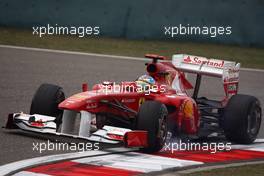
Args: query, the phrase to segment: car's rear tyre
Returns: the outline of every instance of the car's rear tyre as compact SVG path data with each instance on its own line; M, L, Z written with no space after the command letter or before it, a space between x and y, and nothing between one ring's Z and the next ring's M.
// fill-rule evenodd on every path
M140 107L136 123L136 129L140 130L144 130L148 132L148 147L142 149L143 153L144 152L150 153L159 151L163 146L166 140L168 129L168 111L165 105L157 101L145 101Z
M56 118L55 122L57 126L57 131L62 121L62 117L63 111L59 109L58 108L58 104L65 100L65 95L62 88L56 85L48 84L42 84L38 89L33 97L30 109L30 114L39 114L51 116L56 117Z
M223 119L223 127L226 138L232 142L243 144L248 144L253 143L257 136L260 128L261 122L261 108L260 103L257 98L253 97L253 96L237 94L237 95L232 96L224 110Z

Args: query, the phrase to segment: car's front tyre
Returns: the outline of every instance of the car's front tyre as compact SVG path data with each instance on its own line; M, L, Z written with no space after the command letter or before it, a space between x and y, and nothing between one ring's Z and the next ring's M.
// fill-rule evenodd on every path
M30 114L38 114L51 116L56 117L56 118L55 122L57 126L57 131L62 121L62 117L63 111L59 109L58 108L58 104L65 100L65 95L62 88L56 85L48 84L42 84L38 89L33 97L30 109Z
M139 130L143 130L148 132L148 147L142 149L144 153L145 152L150 153L159 151L163 146L165 143L167 135L168 129L168 111L165 105L157 101L145 101L140 107L138 115L136 122L136 129Z

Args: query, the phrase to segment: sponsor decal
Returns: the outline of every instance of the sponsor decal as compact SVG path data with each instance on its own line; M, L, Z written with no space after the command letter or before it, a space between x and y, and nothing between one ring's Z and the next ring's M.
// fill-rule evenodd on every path
M42 121L42 119L39 119L39 120L31 122L30 121L30 125L37 127L44 127L45 122Z
M223 60L209 59L208 59L204 57L190 56L186 56L183 60L184 63L199 65L203 65L201 64L206 65L212 67L219 68L223 68L224 64L224 61Z
M229 74L235 74L239 73L239 69L237 68L229 68L228 71Z
M145 97L144 99L143 97L139 99L139 106L141 106L145 101Z
M89 109L93 109L98 107L97 103L89 103L91 104L87 104L86 108Z
M89 100L85 102L87 103L86 107L87 109L91 109L96 108L98 107L98 103L95 101Z
M107 136L111 139L121 141L124 139L124 136L120 135L112 134L107 134Z
M229 84L228 87L228 91L236 91L237 89L237 88L236 84Z
M124 103L133 103L137 100L135 99L122 99L121 102Z
M223 81L226 83L234 82L238 82L239 78L237 77L233 77L235 78L227 78Z
M235 68L229 68L226 76L229 82L238 81L239 75L239 69Z
M188 100L184 102L183 107L184 116L187 118L193 118L194 116L194 109L193 102Z

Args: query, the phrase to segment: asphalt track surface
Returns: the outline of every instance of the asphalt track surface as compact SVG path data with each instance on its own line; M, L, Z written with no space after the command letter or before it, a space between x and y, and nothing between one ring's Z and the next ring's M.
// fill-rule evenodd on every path
M105 80L109 80L118 82L124 80L134 80L139 76L144 74L144 61L134 60L123 60L118 58L78 55L74 54L24 50L19 49L3 48L0 47L0 126L4 126L8 113L21 111L28 112L30 107L30 103L34 93L40 84L45 83L50 83L62 86L68 96L80 91L82 82L88 82L89 86ZM11 132L11 133L1 128L0 133L0 165L19 160L53 154L64 153L66 151L46 151L40 154L39 152L33 150L33 142L46 142L47 138L44 137L39 139L37 135L25 135L19 132ZM264 72L244 71L240 71L240 93L253 95L259 98L262 103L263 110L264 96L263 88L264 76ZM204 78L201 89L200 96L204 96L216 98L222 97L223 91L221 81L214 78ZM263 123L259 134L259 138L264 138L264 128Z

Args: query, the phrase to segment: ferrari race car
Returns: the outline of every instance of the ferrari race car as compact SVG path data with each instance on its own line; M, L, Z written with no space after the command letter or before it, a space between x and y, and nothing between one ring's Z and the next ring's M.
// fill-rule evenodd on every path
M259 100L253 96L247 95L237 94L238 90L239 75L240 63L182 54L173 55L172 60L166 60L163 56L147 54L146 57L152 60L146 66L146 74L133 81L122 82L117 84L113 82L104 82L94 85L90 91L87 84L82 85L82 92L71 96L66 99L62 87L50 84L42 84L36 92L33 98L30 110L30 114L18 113L9 114L6 128L11 129L20 129L33 132L78 138L112 144L121 143L128 147L139 147L145 152L155 152L161 149L166 141L168 132L177 136L204 137L214 133L225 136L227 140L235 143L248 144L252 143L256 138L260 128L262 112ZM213 100L203 97L198 96L201 79L203 75L222 78L225 94L221 100ZM186 73L191 73L196 74L196 81L194 86L187 80ZM74 129L76 119L79 119L79 130ZM186 91L193 88L192 96L191 94Z

